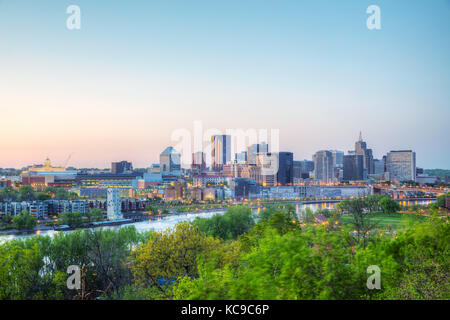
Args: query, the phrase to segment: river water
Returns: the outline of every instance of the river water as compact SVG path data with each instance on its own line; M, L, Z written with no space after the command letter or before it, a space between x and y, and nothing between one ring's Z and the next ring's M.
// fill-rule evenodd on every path
M134 226L139 231L148 231L152 230L157 231L161 231L173 227L180 222L191 221L198 217L203 218L210 218L217 214L223 214L225 210L219 210L215 211L198 213L194 212L168 216L157 220L152 220L133 223L116 226L110 226L104 228L121 228L125 226ZM48 236L52 237L59 232L73 232L71 231L65 231L44 230L33 233L18 235L0 235L0 244L15 239L23 239L39 235L40 236ZM327 202L322 203L306 204L299 203L295 205L297 214L309 207L313 211L335 207L337 203L335 202L331 203ZM404 206L409 206L414 204L427 205L435 201L436 200L406 200L399 203ZM254 209L254 213L258 214L262 209Z

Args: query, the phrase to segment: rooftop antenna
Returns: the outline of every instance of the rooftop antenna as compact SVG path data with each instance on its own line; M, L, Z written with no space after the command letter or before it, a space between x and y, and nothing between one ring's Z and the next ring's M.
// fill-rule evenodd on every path
M360 131L359 137L359 141L362 141L362 132Z

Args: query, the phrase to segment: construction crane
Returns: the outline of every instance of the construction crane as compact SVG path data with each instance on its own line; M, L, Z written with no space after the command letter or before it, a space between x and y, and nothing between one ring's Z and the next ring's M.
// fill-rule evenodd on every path
M66 168L69 161L74 153L71 153L66 160L63 166L65 168Z

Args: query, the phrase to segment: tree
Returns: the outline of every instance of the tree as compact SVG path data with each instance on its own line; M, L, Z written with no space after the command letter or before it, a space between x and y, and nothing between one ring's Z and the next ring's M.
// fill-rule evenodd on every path
M437 197L436 202L437 206L441 208L445 208L446 203L444 202L446 202L446 198L449 197L450 197L450 193L443 195Z
M145 207L145 211L149 212L150 215L157 215L158 213L158 209L156 205L148 205Z
M82 223L82 216L80 212L65 212L60 215L60 221L59 219L60 224L67 225L71 227L75 227L81 225Z
M42 201L48 200L52 198L51 197L48 193L38 192L36 196L37 200Z
M33 188L30 186L24 185L26 186L22 186L19 188L20 200L23 201L32 201L36 199L36 196Z
M199 255L210 251L219 245L220 241L207 236L199 230L197 226L187 223L180 223L173 229L161 232L154 232L149 240L146 244L141 245L134 250L132 256L132 269L135 279L135 285L142 287L156 287L164 298L169 298L171 295L171 285L174 280L186 276L193 278L197 277L197 259Z
M387 196L385 196L379 200L379 204L384 213L388 214L395 213L400 210L401 207L400 206L397 201L394 200Z
M103 210L98 208L92 208L86 213L86 217L87 217L89 222L94 221L98 221L102 219L104 217Z
M15 225L15 228L19 230L24 230L29 231L33 229L36 225L37 223L36 219L27 211L25 210L13 218L13 221Z
M19 198L19 194L17 190L16 190L11 187L6 187L2 189L0 189L0 201L10 202L15 201Z
M226 240L236 239L240 235L249 231L254 225L254 221L251 209L246 206L236 206L230 208L222 215L216 215L211 218L207 219L198 218L193 222L200 230L208 235Z
M366 249L367 240L370 236L370 232L378 225L371 220L372 214L367 207L367 203L363 200L358 198L359 199L355 199L347 201L345 206L347 207L348 212L352 215L353 219L352 224L354 225L358 241L362 240L363 248Z

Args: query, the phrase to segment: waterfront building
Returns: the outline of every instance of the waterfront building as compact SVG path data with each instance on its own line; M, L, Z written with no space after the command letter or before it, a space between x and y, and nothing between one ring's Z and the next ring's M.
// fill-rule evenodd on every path
M119 219L123 218L121 211L121 207L122 207L121 203L120 190L111 188L107 190L107 215L108 219Z

